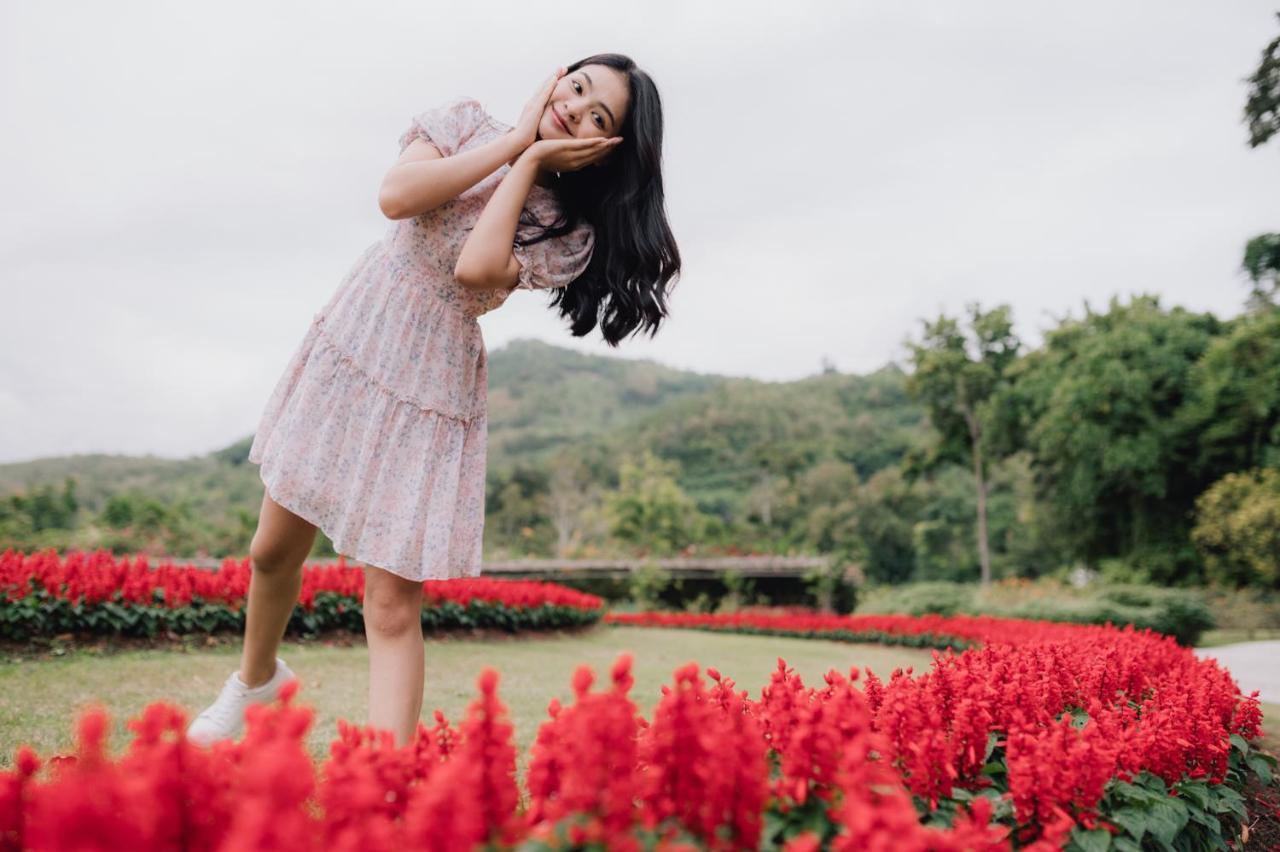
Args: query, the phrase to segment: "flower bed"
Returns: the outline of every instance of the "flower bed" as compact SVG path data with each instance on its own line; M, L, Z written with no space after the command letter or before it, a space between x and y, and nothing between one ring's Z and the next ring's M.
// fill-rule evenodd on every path
M1081 626L1061 623L1000 618L991 616L893 615L838 615L818 613L809 608L764 608L727 614L707 614L651 611L635 613L607 613L604 622L631 626L689 628L723 632L761 634L926 647L962 649L993 641L1014 642L1051 639L1067 640L1080 635Z
M67 633L153 636L170 632L183 635L242 630L251 569L249 559L226 559L216 571L165 562L151 567L145 557L119 559L108 552L71 552L62 558L53 550L27 555L10 549L0 556L0 639L18 639ZM514 631L566 627L597 622L605 610L603 599L552 583L471 578L424 582L423 626L429 629L484 627ZM363 569L340 560L336 566L303 566L301 597L291 616L287 632L309 634L335 628L362 631Z
M879 732L888 738L886 757L900 772L927 823L934 824L978 792L999 802L1017 844L1039 836L1059 840L1069 836L1078 849L1162 848L1180 834L1179 849L1222 848L1244 818L1242 792L1248 779L1272 788L1269 819L1275 828L1273 757L1255 748L1262 718L1256 695L1242 696L1228 672L1153 631L970 616L827 615L792 609L717 615L655 612L606 614L605 623L941 647L931 671L913 679L910 670L893 672L887 684L868 670L863 688Z
M517 785L512 729L497 692L498 674L487 668L478 679L479 695L456 728L437 710L432 728L419 723L413 742L395 749L388 733L341 722L327 761L316 767L303 745L314 712L294 703L296 682L275 705L250 707L244 740L200 750L185 743L183 711L158 701L129 724L136 735L122 758L107 756L105 714L96 708L80 716L78 753L45 769L30 748L19 749L12 772L0 774L0 847L62 849L110 846L129 849L432 850L591 848L597 849L972 850L1001 849L1227 849L1250 819L1241 791L1269 780L1276 761L1253 747L1262 720L1256 696L1242 696L1227 672L1159 635L1131 629L1046 625L1043 639L1021 625L969 619L927 627L931 636L953 629L984 645L959 653L937 652L927 674L829 671L820 687L806 686L782 659L756 700L713 669L682 665L647 720L631 700L630 656L619 657L603 690L592 691L593 673L581 666L573 677L574 703L551 702L532 749L523 788Z

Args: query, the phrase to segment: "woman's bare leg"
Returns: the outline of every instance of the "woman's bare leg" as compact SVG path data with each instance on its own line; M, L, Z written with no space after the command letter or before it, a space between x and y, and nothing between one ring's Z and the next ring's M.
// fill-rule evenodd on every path
M265 490L258 525L250 546L251 573L246 612L246 623L239 677L249 688L265 684L274 675L276 656L291 614L300 594L303 564L315 541L317 527L276 503Z
M397 745L404 745L411 740L421 713L424 683L424 641L421 623L422 581L410 581L383 569L366 565L363 610L369 657L369 687L368 724L394 732Z

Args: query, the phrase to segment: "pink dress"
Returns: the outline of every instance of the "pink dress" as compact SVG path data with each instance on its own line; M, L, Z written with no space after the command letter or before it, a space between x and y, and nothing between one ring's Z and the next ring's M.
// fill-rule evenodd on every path
M362 253L310 326L267 401L249 453L272 500L325 531L339 553L415 581L479 575L485 507L487 354L477 317L501 305L512 290L471 291L458 284L451 274L468 232L510 167L505 165L451 201L414 218L392 221L384 236ZM415 116L399 141L401 152L417 137L431 142L446 157L482 144L512 128L493 119L475 98L461 97ZM594 245L594 231L585 221L567 235L512 249L522 268L514 290L565 287L586 268ZM550 224L560 212L552 191L533 185L516 236L527 237L539 231L527 218Z

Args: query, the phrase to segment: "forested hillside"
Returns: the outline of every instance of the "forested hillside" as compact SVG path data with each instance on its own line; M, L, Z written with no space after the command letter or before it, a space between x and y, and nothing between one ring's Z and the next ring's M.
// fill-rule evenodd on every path
M828 555L833 565L857 564L871 580L949 579L1044 575L1086 566L1116 580L1275 586L1280 580L1280 311L1266 298L1231 320L1161 304L1156 297L1142 296L1063 318L1030 350L1015 337L1009 308L970 308L969 318L937 317L910 343L909 373L892 365L865 376L825 371L797 381L769 382L685 372L645 361L589 355L535 341L518 341L490 353L490 437L485 534L485 557L670 555L755 552ZM255 527L262 491L246 437L219 451L185 461L81 455L0 467L0 547L108 547L120 553L244 555ZM314 554L332 554L322 535Z
M702 519L727 537L731 531L747 532L753 517L769 522L798 504L785 484L824 461L837 462L862 478L898 463L909 441L923 429L921 410L906 397L903 373L891 367L866 377L828 373L800 381L775 383L681 371L651 361L589 355L533 340L518 340L490 352L487 554L621 553L644 542L616 535L604 504L619 491L627 459L638 465L628 487L644 489L668 481L697 511L679 520ZM221 450L183 460L105 455L75 455L0 466L0 492L6 499L0 545L30 549L39 546L108 546L123 552L240 555L247 551L263 491L255 466L247 462L250 434ZM558 483L571 482L579 504L569 510L549 506ZM648 531L671 546L684 546L689 531ZM330 552L322 536L316 555ZM750 536L767 549L767 536Z

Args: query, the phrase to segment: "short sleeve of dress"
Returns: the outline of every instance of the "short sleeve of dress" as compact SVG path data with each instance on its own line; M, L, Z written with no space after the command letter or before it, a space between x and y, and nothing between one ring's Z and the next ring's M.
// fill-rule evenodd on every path
M398 140L401 154L414 139L421 138L431 143L447 158L458 152L483 124L487 117L482 105L474 98L461 96L413 116L408 127Z
M513 245L513 253L521 265L517 283L513 289L536 290L554 289L566 287L584 272L588 265L594 249L594 230L590 224L584 221L572 230L562 235L528 245Z

